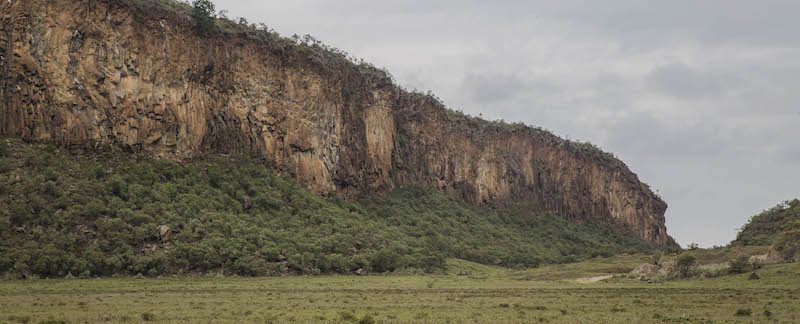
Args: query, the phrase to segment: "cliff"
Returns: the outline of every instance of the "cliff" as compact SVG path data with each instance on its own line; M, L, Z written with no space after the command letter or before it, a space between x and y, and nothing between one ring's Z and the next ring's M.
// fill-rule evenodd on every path
M323 49L319 44L298 44L269 33L243 32L241 28L198 37L188 16L177 10L140 4L153 1L116 0L0 0L0 133L28 140L50 142L73 149L116 147L174 159L188 159L209 152L248 152L258 154L316 194L335 192L352 197L369 192L386 192L409 184L431 187L474 204L500 204L527 200L546 210L579 221L603 220L626 226L646 240L658 245L671 244L664 225L665 204L620 161L590 146L566 141L538 129L488 122L451 112L433 98L399 89L386 74L369 66L352 64L340 54Z

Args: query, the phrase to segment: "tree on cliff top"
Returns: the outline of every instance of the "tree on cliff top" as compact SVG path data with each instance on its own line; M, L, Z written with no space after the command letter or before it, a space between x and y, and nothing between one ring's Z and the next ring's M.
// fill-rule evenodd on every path
M216 27L215 7L213 3L209 0L196 0L192 3L193 7L192 12L192 16L195 21L197 30L199 34L204 35L209 33L213 31Z

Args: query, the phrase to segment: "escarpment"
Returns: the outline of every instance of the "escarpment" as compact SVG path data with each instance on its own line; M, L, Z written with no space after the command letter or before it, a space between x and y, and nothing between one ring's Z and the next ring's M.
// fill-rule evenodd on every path
M258 154L317 194L336 192L352 197L371 192L384 192L406 185L428 186L475 204L498 204L528 200L543 209L576 220L604 220L628 227L648 241L662 246L670 242L664 223L665 204L621 162L593 147L563 140L547 132L523 126L493 123L453 113L428 96L409 93L393 85L388 75L368 66L353 64L315 44L298 44L289 40L237 32L222 32L200 37L194 32L192 21L180 12L136 6L133 0L13 0L0 3L0 69L1 133L34 141L45 141L75 149L117 147L177 159L191 158L207 152L245 152Z

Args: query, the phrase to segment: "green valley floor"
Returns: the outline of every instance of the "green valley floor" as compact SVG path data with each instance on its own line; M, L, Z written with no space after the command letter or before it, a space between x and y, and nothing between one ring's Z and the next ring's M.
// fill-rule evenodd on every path
M448 260L447 273L435 275L304 276L246 278L242 277L194 277L71 279L46 279L22 281L0 281L0 322L173 322L299 322L384 323L413 322L453 323L472 322L628 323L635 322L765 322L800 323L800 263L768 265L758 271L760 280L748 280L749 273L712 278L699 278L651 283L619 276L598 282L590 279L623 273L648 260L649 256L617 256L610 258L596 258L585 262L513 271L454 259Z

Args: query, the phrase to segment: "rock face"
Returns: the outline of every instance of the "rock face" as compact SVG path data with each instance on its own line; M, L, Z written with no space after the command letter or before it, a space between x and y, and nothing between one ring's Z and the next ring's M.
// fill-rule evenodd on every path
M800 262L800 220L795 220L786 225L784 229L777 238L775 242L772 246L766 259L785 262Z
M165 225L161 225L157 227L157 229L160 239L162 243L171 243L172 241L172 230L169 226Z
M659 246L671 243L663 222L666 205L620 161L593 147L566 141L538 129L483 121L448 111L429 96L409 93L393 85L389 77L361 65L336 63L319 56L314 46L288 44L286 40L256 39L245 33L196 36L192 21L182 14L164 9L143 9L133 0L0 0L0 133L29 140L51 142L74 149L117 147L175 159L191 158L209 152L244 152L258 154L314 192L321 194L336 192L352 197L368 192L383 192L411 184L431 187L479 205L526 201L570 219L611 221L631 229L642 238Z

